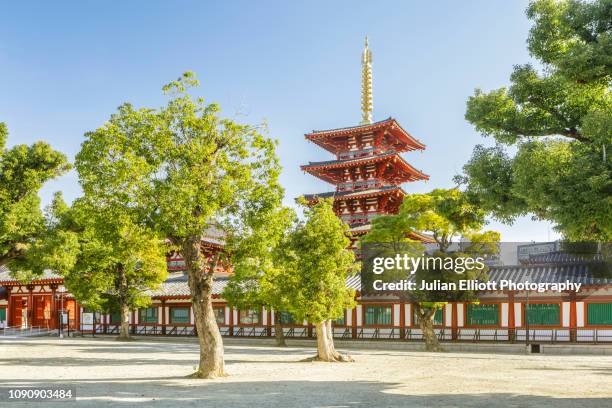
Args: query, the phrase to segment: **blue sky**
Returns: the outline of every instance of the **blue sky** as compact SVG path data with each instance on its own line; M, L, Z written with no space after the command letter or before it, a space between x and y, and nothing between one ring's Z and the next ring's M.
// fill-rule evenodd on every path
M360 119L360 54L365 33L369 36L374 59L374 120L394 116L404 128L427 145L425 152L405 154L407 160L430 176L430 181L403 185L407 192L426 192L436 187L452 187L452 178L469 158L475 144L492 142L482 137L464 120L465 102L476 87L491 89L506 85L513 64L530 62L525 43L530 25L524 14L527 1L484 0L459 2L450 1L310 1L306 2L254 1L208 2L204 1L56 2L5 2L0 17L0 121L6 122L10 130L9 144L31 143L42 138L73 158L83 140L83 134L100 126L122 102L155 107L165 103L160 87L189 69L197 73L203 85L198 93L222 106L223 114L251 124L267 121L271 136L278 139L288 205L300 194L332 190L330 185L301 172L298 165L331 158L331 154L304 140L303 135L312 130L356 125ZM489 227L500 231L505 241L540 241L557 237L547 223L535 223L527 217L508 227L494 222ZM68 200L80 195L76 174L72 173L46 184L41 194L46 204L54 191L62 190Z

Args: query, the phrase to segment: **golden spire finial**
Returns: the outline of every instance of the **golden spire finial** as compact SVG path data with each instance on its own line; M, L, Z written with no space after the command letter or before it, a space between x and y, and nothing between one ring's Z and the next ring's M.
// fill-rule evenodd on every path
M373 122L372 117L373 104L372 87L372 54L368 47L368 38L366 34L364 49L362 53L362 94L361 98L362 116L361 124L369 124Z

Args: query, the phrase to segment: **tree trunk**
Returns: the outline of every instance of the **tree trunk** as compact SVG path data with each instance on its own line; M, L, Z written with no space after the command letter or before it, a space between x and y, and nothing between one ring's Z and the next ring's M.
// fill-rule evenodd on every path
M197 378L210 379L226 375L224 367L224 352L222 338L217 325L212 305L213 285L213 274L220 255L215 253L212 263L207 261L200 247L200 237L194 237L187 239L182 248L188 274L190 288L196 328L200 347L200 354L199 369L191 376Z
M282 325L280 319L280 312L276 311L275 310L274 317L274 324L275 332L276 346L282 347L286 347L287 345L286 343Z
M417 310L419 317L419 325L421 329L423 334L423 338L425 342L425 347L426 351L443 351L439 344L439 342L434 330L433 325L433 320L435 315L436 309L431 308L427 309L423 309L418 306Z
M127 286L127 278L124 267L121 263L117 267L118 276L117 279L117 287L119 296L120 320L120 331L117 340L126 341L131 339L129 322L130 316L130 311L128 303L127 294L128 289Z
M331 320L328 320L315 324L317 340L317 355L314 360L329 362L350 362L354 361L349 355L342 355L335 350L333 337L333 333L331 325Z

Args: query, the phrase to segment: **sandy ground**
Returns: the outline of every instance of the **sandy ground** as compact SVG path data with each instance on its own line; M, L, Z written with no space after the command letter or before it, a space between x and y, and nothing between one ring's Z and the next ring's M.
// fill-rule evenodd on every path
M72 385L77 388L78 406L231 407L474 407L612 407L612 356L566 356L438 353L368 350L349 350L356 363L315 363L298 361L312 355L313 350L306 348L282 348L228 345L225 349L228 377L211 381L187 379L197 363L198 351L196 343L179 340L175 342L144 340L123 344L109 339L74 339L43 338L26 340L0 340L0 386L31 386ZM13 406L75 406L67 402L49 403L28 402Z

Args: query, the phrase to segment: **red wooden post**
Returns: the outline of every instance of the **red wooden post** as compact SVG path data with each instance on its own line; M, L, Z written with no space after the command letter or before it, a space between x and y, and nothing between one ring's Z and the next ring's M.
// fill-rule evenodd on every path
M162 310L162 319L161 321L162 327L161 331L163 336L166 334L166 300L164 299L161 300Z
M51 313L51 317L50 328L53 329L57 328L57 315L56 294L57 285L53 284L50 286L52 291Z
M230 317L229 322L229 336L234 336L234 312L233 307L229 307L229 313Z
M576 292L571 292L570 295L570 342L577 342L577 319L576 296Z
M357 307L354 307L352 311L352 338L355 339L357 338Z
M508 308L508 327L509 341L514 343L516 338L516 330L515 313L514 292L508 292L508 301L509 299Z
M451 328L451 336L452 340L458 340L458 310L457 303L453 301L451 311L452 309Z
M270 338L272 335L272 313L271 309L268 308L266 309L267 313L267 334Z
M400 309L400 339L404 339L405 337L405 302L401 301L399 305Z

